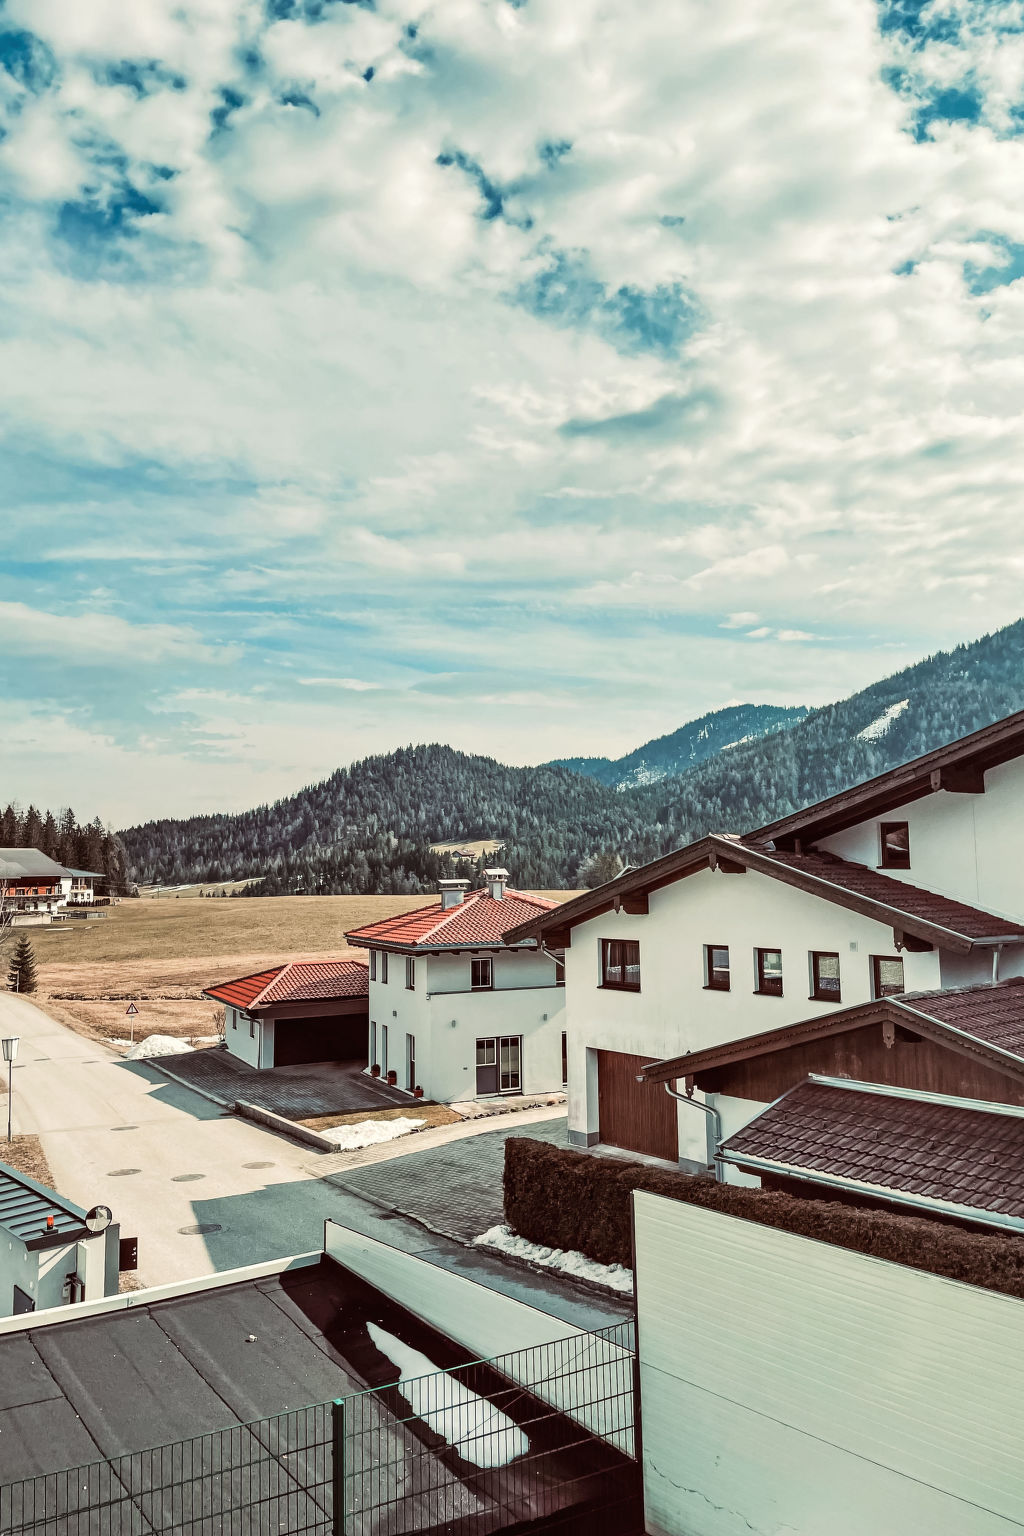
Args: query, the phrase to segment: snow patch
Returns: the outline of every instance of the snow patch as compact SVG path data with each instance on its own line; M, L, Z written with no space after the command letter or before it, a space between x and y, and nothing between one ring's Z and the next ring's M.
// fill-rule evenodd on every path
M633 1294L633 1272L623 1266L601 1264L576 1251L567 1251L536 1244L514 1234L507 1225L498 1225L473 1239L474 1244L520 1258L534 1264L554 1269L572 1276L594 1282L624 1294Z
M457 1451L463 1459L480 1467L501 1467L529 1450L529 1439L518 1426L487 1399L470 1390L452 1376L443 1373L428 1357L406 1345L376 1324L367 1322L367 1330L376 1348L399 1369L401 1389L413 1412Z
M138 1042L127 1051L126 1060L140 1060L190 1052L194 1048L185 1040L161 1034L152 1034Z
M421 1118L397 1117L387 1121L361 1121L323 1130L318 1133L344 1150L355 1150L368 1146L384 1143L420 1129L426 1123Z
M877 740L886 734L894 722L909 706L909 698L891 705L877 718L857 734L857 739L870 740Z

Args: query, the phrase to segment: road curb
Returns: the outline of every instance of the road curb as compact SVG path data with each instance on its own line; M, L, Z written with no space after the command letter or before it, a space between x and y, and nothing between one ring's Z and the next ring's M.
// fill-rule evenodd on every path
M242 1100L237 1100L231 1107L236 1114L281 1134L287 1135L320 1151L336 1153L339 1149L337 1143L313 1130L272 1111L266 1110Z

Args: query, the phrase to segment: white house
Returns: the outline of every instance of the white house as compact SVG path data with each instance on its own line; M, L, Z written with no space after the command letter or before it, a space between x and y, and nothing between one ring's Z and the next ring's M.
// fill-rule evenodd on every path
M687 1104L671 1099L657 1083L636 1081L644 1067L820 1015L904 993L971 986L1024 972L1024 718L1022 713L744 837L712 835L510 930L508 941L565 948L570 1138L579 1147L605 1142L697 1169L708 1165L707 1120L697 1097ZM746 1103L730 1125L727 1105L720 1107L724 1137L751 1117ZM681 1092L682 1072L667 1085Z
M308 1063L361 1059L365 1048L367 1012L367 966L356 959L283 962L262 972L212 985L204 990L203 995L225 1005L225 1044L229 1052L257 1070Z
M67 869L36 848L0 848L0 895L6 908L14 912L16 923L47 924L64 909L70 906L92 905L94 901L94 882L105 877L95 872Z
M419 1086L430 1100L448 1102L505 1094L531 1094L562 1090L564 1083L564 995L561 956L536 942L507 947L506 930L543 916L558 906L553 900L507 889L507 870L486 870L487 889L468 892L466 880L441 880L440 902L346 933L348 944L369 950L369 1062L408 1092Z

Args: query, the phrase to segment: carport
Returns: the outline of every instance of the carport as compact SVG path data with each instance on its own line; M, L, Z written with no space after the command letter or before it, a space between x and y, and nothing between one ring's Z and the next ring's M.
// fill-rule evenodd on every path
M352 960L306 962L289 962L259 973L209 986L203 994L225 1005L225 1041L230 1054L260 1070L324 1061L366 1061L368 1024L368 979L366 963Z

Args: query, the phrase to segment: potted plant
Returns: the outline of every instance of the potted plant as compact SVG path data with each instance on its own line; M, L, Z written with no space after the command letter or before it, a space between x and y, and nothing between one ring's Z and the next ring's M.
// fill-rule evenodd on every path
M395 1086L397 1083L397 1073L395 1069L389 1069L387 1076L387 1083L391 1086Z
M376 1061L370 1065L370 1073L372 1077L379 1078L381 1074L381 1070L380 1066Z
M421 1085L416 1085L413 1091L414 1098L418 1099L422 1099L424 1095L424 1091Z

